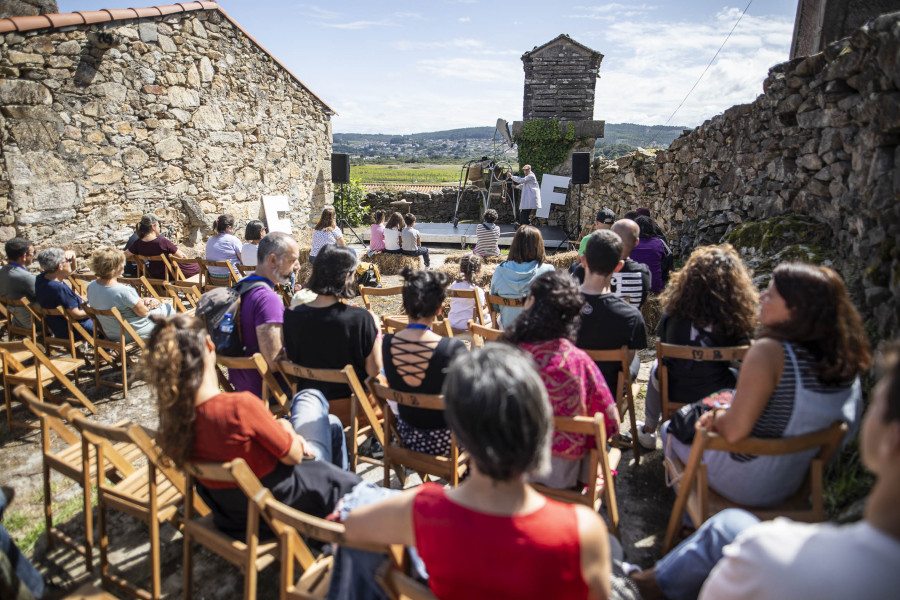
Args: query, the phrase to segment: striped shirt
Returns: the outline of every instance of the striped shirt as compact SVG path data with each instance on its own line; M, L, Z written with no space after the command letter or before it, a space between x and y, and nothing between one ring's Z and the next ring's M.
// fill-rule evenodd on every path
M499 226L495 225L489 228L484 223L480 223L476 228L476 235L477 239L476 246L473 252L481 256L500 256L499 242L500 230Z
M618 272L613 274L611 281L611 290L615 295L627 300L634 308L640 308L647 296L650 289L651 278L649 270L646 266L630 259L626 259L622 269Z

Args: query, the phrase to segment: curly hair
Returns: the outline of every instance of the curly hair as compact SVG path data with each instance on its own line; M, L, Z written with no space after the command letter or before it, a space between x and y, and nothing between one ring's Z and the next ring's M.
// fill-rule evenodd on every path
M404 310L410 319L417 319L435 316L442 306L446 297L446 291L449 284L449 276L443 272L427 270L420 270L407 266L402 269L400 274L404 281L402 292L402 301Z
M183 314L170 317L150 316L156 325L148 340L141 364L142 378L153 386L157 394L160 430L157 440L169 458L180 468L189 460L194 441L195 397L201 383L204 371L203 364L205 353L207 332L203 322L199 318Z
M872 365L869 341L862 324L862 320L850 298L843 281L838 273L827 267L801 263L783 263L773 271L773 284L791 311L791 318L785 322L761 328L760 337L769 337L782 341L795 342L809 351L817 360L816 371L820 380L826 383L847 383Z
M533 280L529 288L529 297L534 299L532 306L522 312L500 338L515 345L531 342L538 342L561 338L565 338L574 342L581 322L580 314L585 302L575 279L567 274L552 271L542 274Z
M700 328L711 328L714 333L726 338L737 339L750 336L756 327L758 311L758 292L748 272L737 253L731 245L726 244L719 246L707 246L696 248L682 269L674 273L667 287L660 296L660 302L664 312L670 316L693 322Z

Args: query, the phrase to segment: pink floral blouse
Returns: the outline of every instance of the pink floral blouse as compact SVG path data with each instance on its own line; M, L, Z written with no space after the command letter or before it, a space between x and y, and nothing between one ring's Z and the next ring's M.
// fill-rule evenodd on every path
M595 362L582 350L566 339L561 338L543 342L520 344L520 348L532 355L548 393L554 416L591 416L598 412L604 416L607 437L612 437L619 432L619 418L614 398ZM555 432L551 450L554 457L576 460L583 457L586 449L593 447L593 440L583 435Z

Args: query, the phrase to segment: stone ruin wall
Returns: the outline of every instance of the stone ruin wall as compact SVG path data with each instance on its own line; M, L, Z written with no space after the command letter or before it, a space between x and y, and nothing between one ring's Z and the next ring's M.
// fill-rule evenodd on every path
M330 160L332 145L330 111L217 10L203 10L158 17L0 35L0 242L17 235L34 240L39 247L60 246L85 254L104 244L122 245L143 213L154 213L163 219L163 233L192 256L201 254L215 217L221 213L234 215L240 229L250 219L263 218L262 195L288 195L295 231L309 227L310 214L316 216L331 199ZM112 34L116 38L104 49L109 39L97 34Z
M602 55L577 45L567 38L562 38L539 50L528 53L523 57L525 76L523 108L523 120L558 118L568 120L593 120L595 87Z
M900 336L900 152L897 147L900 136L900 13L883 15L845 39L830 44L824 52L773 66L764 84L764 93L751 104L735 106L675 140L669 148L656 154L640 152L611 161L594 161L591 184L585 186L581 223L589 223L599 207L610 207L619 214L647 205L674 242L675 250L684 258L697 245L721 242L737 225L785 215L801 215L822 224L831 235L826 244L833 253L833 265L841 271L867 321L870 334L883 338ZM577 205L568 206L569 223L576 221Z

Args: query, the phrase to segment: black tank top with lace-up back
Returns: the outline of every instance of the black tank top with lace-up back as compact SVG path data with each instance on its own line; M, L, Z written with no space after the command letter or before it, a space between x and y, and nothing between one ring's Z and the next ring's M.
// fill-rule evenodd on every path
M463 341L451 338L443 338L436 344L400 339L391 333L384 337L382 349L384 368L388 384L393 389L404 392L417 392L427 394L440 394L448 366L457 353L467 351ZM399 416L408 424L419 429L439 429L447 427L442 411L403 406L399 406ZM393 353L391 348L395 338L406 347L406 351ZM410 385L404 380L404 376L413 378L419 381L418 385Z

